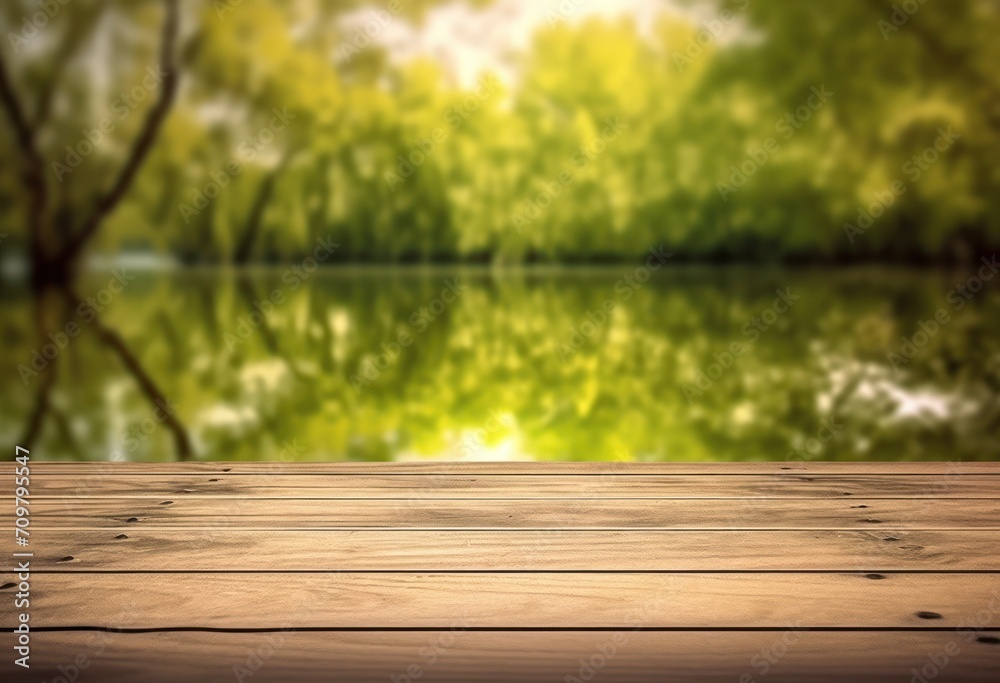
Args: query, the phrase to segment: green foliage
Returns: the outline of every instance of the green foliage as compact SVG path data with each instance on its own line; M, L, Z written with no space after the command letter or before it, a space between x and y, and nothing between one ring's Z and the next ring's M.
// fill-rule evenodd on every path
M997 4L972 0L924 4L901 23L892 2L877 0L816 6L809 2L691 3L709 21L695 22L667 9L648 27L627 18L589 17L540 24L512 72L482 74L494 85L485 98L479 85L457 84L447 66L422 56L400 61L376 34L358 39L358 28L373 11L399 25L423 26L436 2L381 4L261 0L185 5L181 94L139 180L100 236L102 250L153 249L188 261L227 262L247 243L251 261L289 260L306 253L316 236L332 235L344 245L337 258L354 261L585 261L629 258L663 242L683 259L961 259L1000 245L1000 88ZM45 160L60 162L100 121L157 60L160 3L92 2L67 3L27 47L7 56L26 106L37 115L47 91L55 91L40 143ZM120 165L153 97L129 112L53 194L71 207L86 207ZM24 221L14 167L0 169L1 226L17 236ZM898 179L907 191L852 242L845 229ZM906 167L950 127L961 137L915 180ZM34 5L25 0L4 4L3 27L16 32ZM215 198L203 199L216 175L236 161L241 169ZM793 126L816 87L834 94ZM277 110L287 110L295 118L260 143ZM623 123L613 140L601 140L609 120ZM778 151L754 159L771 139ZM0 143L10 150L14 142L5 128ZM742 165L754 170L736 187Z

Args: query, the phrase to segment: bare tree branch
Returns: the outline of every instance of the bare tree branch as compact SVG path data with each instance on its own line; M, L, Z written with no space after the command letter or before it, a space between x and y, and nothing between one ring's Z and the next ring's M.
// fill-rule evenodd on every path
M59 42L51 68L53 72L51 76L39 89L35 100L34 117L34 125L38 130L47 123L51 113L51 107L57 87L67 66L80 47L85 41L96 22L99 15L99 9L95 8L89 9L63 40Z
M63 410L50 401L49 406L49 412L55 425L67 447L76 458L81 460L85 459L85 455L73 433L69 418Z
M233 256L234 263L238 265L244 265L248 263L262 223L264 213L271 199L276 181L284 171L295 151L289 148L283 155L278 165L267 173L259 188L247 219L245 228Z
M76 234L71 238L61 256L70 262L96 233L103 220L118 204L128 191L154 143L163 123L173 104L179 79L178 66L176 57L180 14L178 0L164 0L166 15L162 32L161 65L165 73L159 100L148 114L139 135L133 145L126 161L111 188L98 201L95 207Z
M161 408L164 424L173 432L177 454L180 460L189 460L193 458L194 451L188 432L175 414L169 410L166 397L143 367L138 359L118 333L102 323L98 318L91 323L100 337L118 356L122 363L134 378L142 391L153 405ZM83 301L69 288L65 288L64 292L72 310L82 305Z
M262 334L270 352L282 360L296 379L305 381L309 379L298 366L287 354L283 353L279 342L265 316L260 328ZM248 307L252 308L253 304L258 298L254 285L244 272L238 276L237 285L243 294Z
M39 387L35 394L34 403L23 432L17 443L30 451L40 434L44 418L51 408L51 393L57 378L57 373L54 360L42 374Z
M34 133L27 121L24 111L13 90L5 65L2 51L0 51L0 99L15 131L15 135L20 151L27 158L39 163L40 158L35 147L34 138Z
M36 146L35 133L24 114L24 110L13 89L3 58L0 51L0 101L14 130L17 146L23 158L24 168L22 179L29 199L28 206L28 216L30 224L32 252L36 259L43 260L43 235L47 202L47 187L44 176L44 164Z
M30 449L40 435L45 417L52 410L51 394L58 380L58 370L60 358L57 354L41 372L40 383L36 391L32 408L19 443L24 447ZM39 291L34 312L37 337L42 344L48 341L47 334L52 330L62 327L67 319L61 296L49 291Z

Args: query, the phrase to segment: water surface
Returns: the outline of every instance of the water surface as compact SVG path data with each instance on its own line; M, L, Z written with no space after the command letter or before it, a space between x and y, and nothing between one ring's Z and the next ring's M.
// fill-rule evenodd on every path
M462 459L697 460L793 459L994 459L1000 456L996 436L1000 415L1000 282L988 284L969 300L949 293L973 272L859 269L845 271L672 268L644 274L632 267L618 266L588 270L367 269L304 271L277 269L245 272L175 271L141 273L105 306L100 318L120 331L169 397L169 403L189 428L202 458L222 459L385 460L432 458ZM79 317L83 332L61 352L60 384L53 398L58 412L35 451L37 458L172 460L171 436L122 367ZM3 361L8 371L0 427L9 443L18 438L36 380L23 384L17 366L32 361L31 301L24 289L4 285ZM91 273L79 291L96 297L109 281L108 273ZM948 320L935 329L929 322L943 309Z

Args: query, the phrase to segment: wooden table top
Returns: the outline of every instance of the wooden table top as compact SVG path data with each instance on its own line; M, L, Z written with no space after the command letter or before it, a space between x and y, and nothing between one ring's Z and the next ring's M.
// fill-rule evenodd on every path
M15 548L14 462L0 465L4 551L0 585L1 675L4 681L129 682L453 681L764 682L1000 681L1000 463L176 463L30 463L30 544ZM22 612L30 612L31 669L14 666L14 629ZM14 553L30 551L30 608L14 608L19 584Z

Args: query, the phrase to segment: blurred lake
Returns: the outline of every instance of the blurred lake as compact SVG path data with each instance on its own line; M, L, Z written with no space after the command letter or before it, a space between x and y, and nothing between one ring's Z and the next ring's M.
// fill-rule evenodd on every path
M953 292L976 272L871 269L783 270L668 266L654 273L623 265L589 269L331 268L311 272L283 268L243 271L126 269L127 284L119 295L105 292L113 273L89 271L78 292L102 303L101 320L118 329L167 395L170 405L191 431L200 458L262 460L548 459L645 461L786 459L827 460L997 459L1000 418L1000 278L969 298ZM75 317L83 331L59 353L61 379L53 396L58 418L32 452L36 459L173 460L172 437L130 378L79 315ZM9 444L21 433L37 378L20 379L18 365L30 367L36 346L30 296L25 285L2 284L5 310L1 350L9 381L2 397L0 428Z

